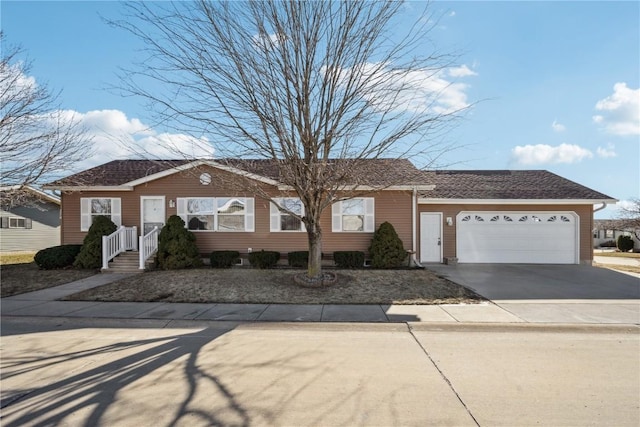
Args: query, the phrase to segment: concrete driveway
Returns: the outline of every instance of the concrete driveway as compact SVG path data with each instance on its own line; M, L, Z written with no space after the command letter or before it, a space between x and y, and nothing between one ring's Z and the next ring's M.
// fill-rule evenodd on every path
M603 268L579 265L488 264L463 264L458 266L436 265L427 267L448 279L472 289L523 320L529 322L575 323L579 322L640 324L640 278Z

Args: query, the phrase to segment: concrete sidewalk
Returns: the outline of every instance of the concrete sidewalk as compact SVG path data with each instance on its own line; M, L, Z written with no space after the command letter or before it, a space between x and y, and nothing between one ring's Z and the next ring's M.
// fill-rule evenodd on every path
M116 274L100 274L71 283L47 289L4 298L0 301L2 316L9 316L140 319L243 321L295 322L472 322L517 323L524 321L489 302L471 305L335 305L251 304L179 303L149 302L112 302L58 301L57 299L88 289L116 281L127 276Z
M555 302L551 301L526 307L505 301L498 304L491 302L467 305L323 305L173 303L153 302L149 303L58 301L57 299L88 289L116 281L127 276L116 274L100 274L74 282L47 289L0 299L2 316L24 316L47 317L138 319L229 321L308 322L375 322L379 323L398 322L477 323L537 323L602 324L639 324L640 303L634 300L615 303L609 301L590 301L588 305L568 305L570 301Z

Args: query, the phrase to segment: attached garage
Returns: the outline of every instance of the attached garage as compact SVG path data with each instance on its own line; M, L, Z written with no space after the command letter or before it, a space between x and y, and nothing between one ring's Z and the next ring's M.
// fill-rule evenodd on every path
M459 263L517 263L540 264L579 264L579 216L573 212L535 212L525 211L521 212L505 211L490 212L482 211L462 211L456 217L456 251Z

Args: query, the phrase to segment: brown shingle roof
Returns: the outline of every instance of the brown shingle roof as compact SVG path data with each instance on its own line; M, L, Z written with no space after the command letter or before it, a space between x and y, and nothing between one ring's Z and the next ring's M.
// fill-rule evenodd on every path
M333 164L342 168L357 168L366 171L364 179L349 178L350 184L369 185L436 185L434 190L421 192L420 197L440 199L520 199L541 200L545 199L558 200L609 200L613 198L547 171L543 170L456 170L420 171L407 159L366 159L357 161L357 165L352 164L353 160L331 160ZM115 160L48 184L48 187L81 186L118 186L176 167L190 163L190 160ZM279 182L279 168L275 161L268 159L220 159L216 162L239 168L249 172Z
M424 172L424 181L436 185L435 190L424 192L421 196L429 198L450 199L556 199L609 200L613 198L550 172L543 170L444 170Z
M190 163L190 160L115 160L47 184L47 187L80 186L118 186L176 167ZM423 181L422 174L410 161L404 159L366 159L357 161L359 170L367 171L363 181L356 184L383 185L390 183L394 185L418 185ZM217 163L238 168L257 175L277 181L279 180L279 168L275 160L268 159L217 159ZM335 165L344 162L347 169L356 167L349 160L330 160Z
M186 160L116 160L85 170L48 184L47 187L64 186L116 186L125 184L132 181L188 163L190 162Z

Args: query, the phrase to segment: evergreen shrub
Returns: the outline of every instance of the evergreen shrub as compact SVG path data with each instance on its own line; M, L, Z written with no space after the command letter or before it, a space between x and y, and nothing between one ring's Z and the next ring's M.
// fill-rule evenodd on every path
M355 268L361 268L364 266L365 258L365 253L360 251L337 251L333 253L334 262L338 268L346 268L350 269Z
M215 251L210 254L210 266L213 268L229 268L238 263L240 256L239 251Z
M288 265L292 267L304 268L308 268L309 251L295 251L293 252L289 252L287 256L288 258Z
M277 263L280 258L280 253L273 251L265 251L263 250L258 252L253 252L248 255L249 261L252 266L262 269L266 269L276 267Z
M37 264L39 268L47 270L54 269L63 269L72 266L83 245L61 245L43 249L37 252L34 258L35 263Z
M102 267L102 237L110 235L117 230L117 226L107 216L98 216L94 218L93 223L89 229L87 234L84 239L82 247L75 260L73 265L78 268L85 269L93 269Z
M371 257L371 266L375 268L393 268L401 266L406 259L407 255L403 245L402 241L397 234L392 224L388 222L383 222L375 232L369 249L369 253Z
M627 252L634 249L634 243L633 239L629 236L622 235L618 237L617 242L617 248L622 252Z
M199 251L195 243L196 239L195 234L186 229L184 221L178 215L171 215L158 235L158 246L157 261L159 268L167 270L190 268L191 267L200 267L202 264L202 260L199 254Z

